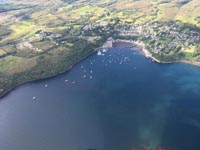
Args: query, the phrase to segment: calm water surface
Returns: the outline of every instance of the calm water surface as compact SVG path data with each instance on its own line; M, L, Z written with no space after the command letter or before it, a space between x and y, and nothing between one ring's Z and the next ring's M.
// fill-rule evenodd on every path
M95 54L91 56L77 65L70 71L62 75L49 79L26 84L19 87L3 98L0 102L0 150L89 150L87 149L105 150L200 150L200 68L189 65L181 64L173 64L163 65L152 62L128 47L119 47L108 50L104 55L99 56Z

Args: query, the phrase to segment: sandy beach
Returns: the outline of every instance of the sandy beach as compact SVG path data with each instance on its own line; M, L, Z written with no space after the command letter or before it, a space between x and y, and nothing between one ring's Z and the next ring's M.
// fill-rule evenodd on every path
M144 43L142 42L130 40L125 40L119 39L113 40L115 39L110 38L109 41L110 43L111 39L112 39L112 44L109 43L109 46L106 48L110 48L113 46L110 46L114 44L113 43L124 43L131 44L133 48L138 48L140 51L145 57L150 59L155 62L160 63L166 64L175 63L182 63L189 64L200 67L200 62L191 61L187 60L181 60L166 62L161 61L153 56L146 48ZM101 48L105 48L105 44L106 45L105 43L104 47Z
M132 45L132 47L138 48L145 57L148 58L152 59L152 61L154 61L158 63L163 63L161 61L154 57L152 55L146 48L144 43L142 42L135 41L131 40L127 40L117 39L112 41L114 42L112 43L120 43L118 42L123 43L127 43Z

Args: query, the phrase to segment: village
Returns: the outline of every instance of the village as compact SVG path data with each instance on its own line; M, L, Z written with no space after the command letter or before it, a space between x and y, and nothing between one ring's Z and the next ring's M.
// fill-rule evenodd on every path
M162 59L171 60L183 59L187 56L189 58L194 57L198 57L200 49L199 46L200 39L199 28L191 25L188 25L178 21L164 22L151 21L151 22L141 25L135 25L135 26L128 24L124 24L116 23L110 24L106 22L98 24L91 24L87 25L79 32L83 37L94 36L99 36L103 39L103 36L109 37L110 33L112 33L112 37L116 39L123 39L134 40L144 42L147 49L154 55L158 58Z

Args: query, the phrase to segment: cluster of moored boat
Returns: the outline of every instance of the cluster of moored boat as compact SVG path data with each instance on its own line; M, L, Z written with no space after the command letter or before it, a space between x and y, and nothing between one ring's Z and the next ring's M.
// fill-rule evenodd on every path
M130 61L130 58L129 57L124 55L124 54L120 52L117 54L121 54L118 56L112 55L112 53L108 55L107 54L108 58L104 57L102 58L101 62L105 64L106 67L110 65L108 64L113 64L113 63L121 65L124 63L126 63ZM93 70L91 69L88 71L82 64L81 69L83 76L84 79L89 78L89 79L93 79ZM108 50L106 49L102 49L97 52L98 57L99 56L104 56L105 54ZM64 82L67 83L71 84L75 84L78 82L74 81L71 81L67 79L65 79ZM90 65L92 65L97 61L94 59L89 62ZM35 96L33 96L32 99L35 100L38 98ZM45 84L44 87L47 88L48 86L48 84ZM137 68L138 67L134 66L133 69L136 70ZM134 55L136 54L134 51ZM116 51L115 52L116 54Z

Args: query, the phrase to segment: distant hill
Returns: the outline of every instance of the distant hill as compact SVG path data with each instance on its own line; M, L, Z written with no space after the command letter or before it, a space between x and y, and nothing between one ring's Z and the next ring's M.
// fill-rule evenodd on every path
M195 24L199 26L200 8L200 1L198 0L122 0L124 1L118 0L85 0L37 0L33 1L27 0L8 0L5 2L9 3L37 5L42 7L43 6L56 7L53 5L55 5L59 8L61 8L69 4L72 5L79 7L87 6L88 5L101 7L105 8L109 10L122 11L126 14L129 15L133 15L138 18L138 22L150 21L149 20L149 19L154 18L156 14L156 19L165 21L168 20L181 20L181 21L190 23ZM135 13L133 12L138 11ZM57 5L60 4L59 6Z

